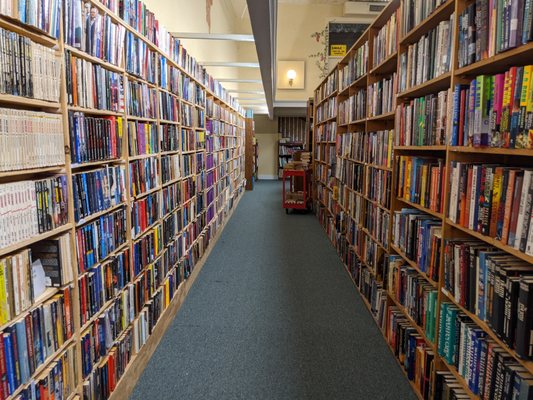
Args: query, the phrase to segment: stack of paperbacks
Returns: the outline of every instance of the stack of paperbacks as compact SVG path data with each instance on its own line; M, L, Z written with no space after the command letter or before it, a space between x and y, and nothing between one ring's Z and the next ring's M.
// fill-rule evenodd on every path
M309 168L311 161L311 154L312 153L308 152L299 151L294 153L293 160L284 165L284 169L291 170L305 170Z

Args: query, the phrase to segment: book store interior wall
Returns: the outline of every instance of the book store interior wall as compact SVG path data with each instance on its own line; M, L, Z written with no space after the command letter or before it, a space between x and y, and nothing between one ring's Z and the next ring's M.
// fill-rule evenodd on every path
M533 0L0 0L0 400L243 399L312 399L533 400Z

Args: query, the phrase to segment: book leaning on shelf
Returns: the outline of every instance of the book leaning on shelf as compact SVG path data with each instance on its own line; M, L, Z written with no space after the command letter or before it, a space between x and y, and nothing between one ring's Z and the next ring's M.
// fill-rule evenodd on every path
M0 172L65 165L65 158L63 128L61 115L13 109L0 108Z

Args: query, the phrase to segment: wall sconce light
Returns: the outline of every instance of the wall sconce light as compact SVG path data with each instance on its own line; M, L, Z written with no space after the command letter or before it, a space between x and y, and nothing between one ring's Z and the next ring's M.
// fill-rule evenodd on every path
M289 86L293 86L294 79L296 78L297 74L295 70L293 69L291 69L287 71L287 77L289 81Z

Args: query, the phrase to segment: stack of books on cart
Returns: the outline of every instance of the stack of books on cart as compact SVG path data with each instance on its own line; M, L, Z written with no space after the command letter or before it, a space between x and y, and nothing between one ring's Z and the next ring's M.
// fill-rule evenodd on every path
M311 153L309 152L299 152L294 154L294 159L289 162L285 164L284 169L289 170L304 170L308 169L311 161Z

